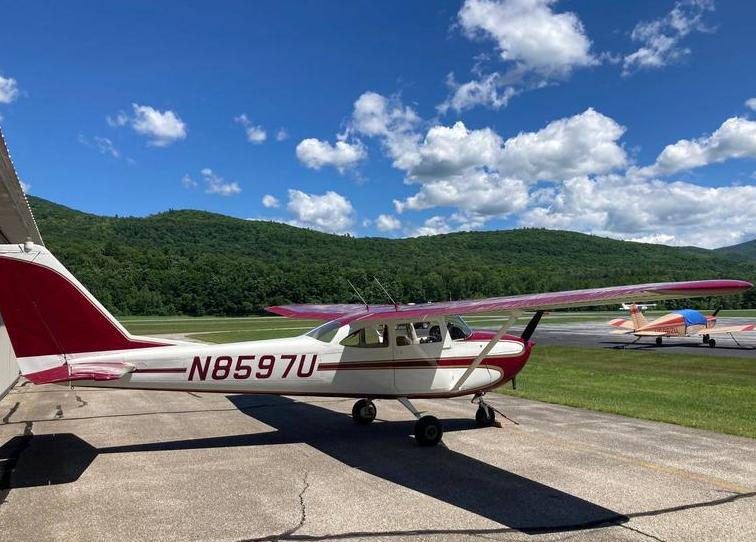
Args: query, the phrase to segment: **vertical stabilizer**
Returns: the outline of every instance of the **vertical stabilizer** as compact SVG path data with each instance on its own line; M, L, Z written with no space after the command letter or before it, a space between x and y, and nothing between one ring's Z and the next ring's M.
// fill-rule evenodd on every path
M647 324L647 320L641 311L635 303L630 305L630 313L631 319L633 323L634 330L637 330L643 327Z

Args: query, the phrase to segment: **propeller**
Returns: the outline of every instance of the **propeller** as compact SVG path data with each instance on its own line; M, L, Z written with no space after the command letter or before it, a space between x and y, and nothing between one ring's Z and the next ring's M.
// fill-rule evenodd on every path
M539 323L545 311L539 310L535 314L527 325L522 334L521 337L523 341L527 341L530 339Z
M712 316L715 317L717 316L721 309L721 307L717 308L713 313Z

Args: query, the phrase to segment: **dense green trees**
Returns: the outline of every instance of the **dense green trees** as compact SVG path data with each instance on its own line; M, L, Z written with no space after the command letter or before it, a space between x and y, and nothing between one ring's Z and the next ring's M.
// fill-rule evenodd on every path
M756 262L718 252L632 243L575 233L534 229L460 233L421 238L396 240L331 235L276 223L243 220L201 211L170 211L143 218L103 217L79 212L33 196L29 200L46 244L101 302L117 314L241 315L260 312L271 304L320 302L327 303L358 301L345 279L360 287L370 303L387 301L371 279L377 275L394 297L403 302L420 302L592 287L627 283L728 277L756 281ZM756 296L751 293L732 299L723 299L723 306L756 306ZM688 303L697 306L714 306L707 299Z

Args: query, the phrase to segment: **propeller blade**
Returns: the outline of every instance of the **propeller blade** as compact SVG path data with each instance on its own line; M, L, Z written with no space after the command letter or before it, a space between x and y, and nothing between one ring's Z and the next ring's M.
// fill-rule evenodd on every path
M721 307L720 307L716 309L712 315L714 317L716 317L720 311L721 309Z
M537 311L525 328L521 336L524 341L528 341L531 337L539 323L545 311Z

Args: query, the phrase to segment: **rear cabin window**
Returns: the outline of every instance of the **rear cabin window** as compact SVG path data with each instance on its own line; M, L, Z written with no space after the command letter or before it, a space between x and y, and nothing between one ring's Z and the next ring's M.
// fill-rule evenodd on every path
M332 321L321 325L308 332L307 335L323 342L330 343L333 339L337 332L341 328L341 324L337 321Z
M379 348L388 347L387 326L381 324L376 326L370 326L358 329L354 331L341 341L340 344L347 347L370 348Z

